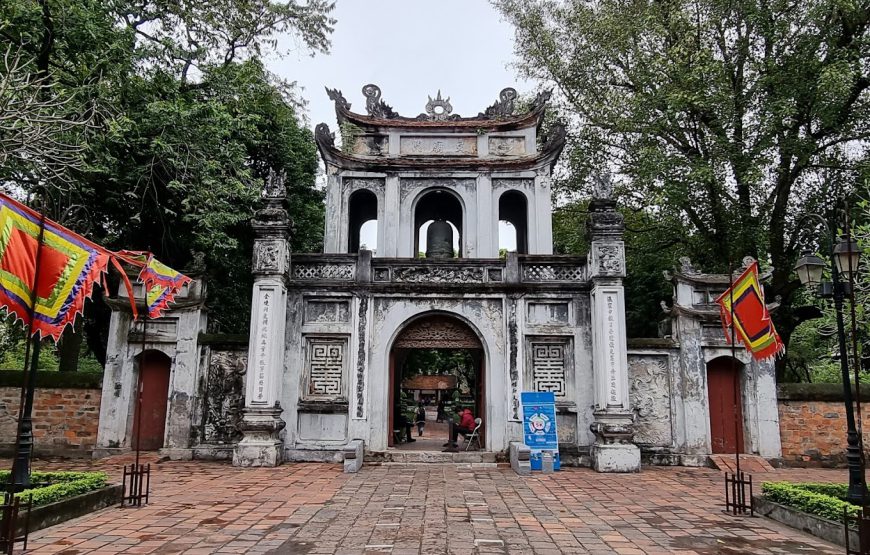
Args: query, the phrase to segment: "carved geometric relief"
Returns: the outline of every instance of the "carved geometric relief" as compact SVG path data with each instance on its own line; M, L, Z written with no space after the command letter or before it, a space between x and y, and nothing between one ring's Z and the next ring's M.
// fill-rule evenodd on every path
M209 357L206 384L203 430L203 443L231 444L241 438L241 434L238 428L241 421L244 404L244 388L247 365L247 352L239 350L222 351L212 350Z
M672 442L671 417L671 396L667 356L641 355L629 355L628 360L630 387L630 405L636 416L634 441L641 444L657 446L670 446Z
M526 282L557 282L561 281L578 282L585 281L585 275L584 266L573 264L568 265L546 264L522 264L522 280Z
M304 319L304 323L344 323L349 321L349 301L345 300L339 300L335 301L331 300L312 299L305 302Z
M553 392L556 398L563 398L567 395L566 372L566 342L532 342L530 345L531 349L532 369L532 390L542 392Z
M345 361L346 343L345 339L308 338L307 344L308 360L308 386L306 391L308 396L329 397L338 397L343 396L343 388Z
M352 281L355 277L356 265L351 263L334 263L324 262L322 263L298 263L293 265L293 270L292 277L296 280L321 280L344 281Z

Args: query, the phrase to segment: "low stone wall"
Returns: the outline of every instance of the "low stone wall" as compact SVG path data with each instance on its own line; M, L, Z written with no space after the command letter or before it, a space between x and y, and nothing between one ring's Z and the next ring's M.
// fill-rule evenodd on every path
M96 445L101 393L102 374L84 373L63 373L46 371L38 373L33 414L35 455L66 456L88 456ZM11 455L14 450L14 442L16 434L22 377L21 371L0 371L0 454Z
M792 466L845 466L846 420L842 386L837 384L779 384L778 389L778 405L783 463ZM862 418L864 431L870 430L870 383L862 391L862 403L869 402L862 406ZM865 450L870 456L870 445L865 445Z

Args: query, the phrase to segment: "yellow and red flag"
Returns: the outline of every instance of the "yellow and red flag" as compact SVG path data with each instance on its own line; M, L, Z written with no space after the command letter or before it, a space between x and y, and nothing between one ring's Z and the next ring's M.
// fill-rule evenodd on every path
M723 326L727 340L731 342L731 334L729 330L733 326L735 335L756 360L764 360L775 356L784 349L784 345L776 331L765 303L763 290L758 279L758 261L751 264L715 302L719 305Z
M141 268L138 280L144 284L145 292L145 299L149 318L155 319L160 317L184 285L190 282L190 278L158 261L149 251L125 251L115 252L122 260Z
M57 341L65 328L83 311L85 299L92 295L94 284L106 271L111 256L108 251L23 205L0 192L0 306L28 325L33 313L32 334L52 338Z

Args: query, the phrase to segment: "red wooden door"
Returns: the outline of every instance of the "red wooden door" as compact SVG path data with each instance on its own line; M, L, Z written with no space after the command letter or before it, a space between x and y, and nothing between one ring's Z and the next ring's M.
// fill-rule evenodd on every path
M143 450L155 450L163 447L168 396L170 369L170 358L161 353L145 352L140 359L141 385L141 404L137 404L137 412L141 409L141 422L138 412L133 424L134 448L136 447L136 440L137 434L139 439L139 448Z
M740 393L739 370L742 365L738 363L732 366L732 361L728 358L718 358L708 363L707 368L712 453L717 454L742 452L744 447L743 434L742 406Z

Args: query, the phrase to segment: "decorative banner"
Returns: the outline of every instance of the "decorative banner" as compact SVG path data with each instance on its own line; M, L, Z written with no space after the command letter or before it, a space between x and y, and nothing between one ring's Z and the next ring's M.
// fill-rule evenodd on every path
M184 285L190 282L190 278L156 260L151 252L140 251L121 251L117 254L127 262L142 268L138 278L144 285L148 315L151 319L160 317Z
M551 451L553 456L553 464L554 470L560 470L560 461L558 441L555 402L554 392L520 392L523 417L523 432L524 442L530 449L530 462L531 470L542 470L542 451Z
M106 272L110 256L108 251L6 196L0 192L0 306L12 313L26 325L30 324L31 301L33 305L32 334L52 338L57 341L67 325L73 323L77 315L83 312L85 299L92 295L94 283ZM39 274L33 291L38 255ZM40 227L44 228L40 249Z
M784 346L774 327L765 303L763 290L758 279L758 261L751 264L715 302L720 306L721 317L727 341L731 342L732 312L733 314L733 326L736 336L756 360L764 360L775 356L783 350Z

